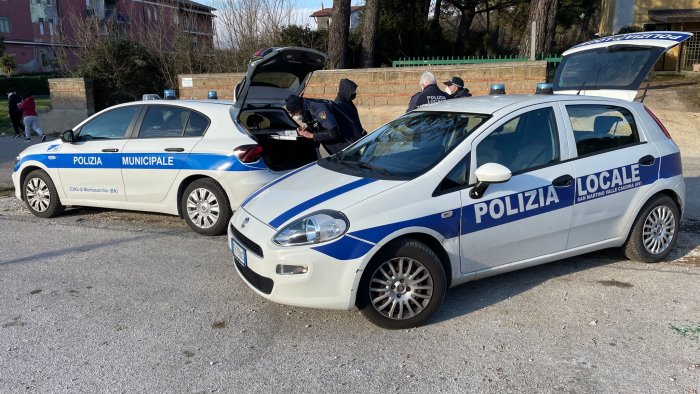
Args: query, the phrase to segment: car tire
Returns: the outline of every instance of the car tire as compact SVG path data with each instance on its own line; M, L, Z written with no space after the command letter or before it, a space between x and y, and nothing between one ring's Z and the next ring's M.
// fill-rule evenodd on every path
M627 240L623 246L623 251L629 259L647 263L656 263L666 258L676 244L680 227L680 216L678 207L673 199L665 195L657 195L646 203L636 218Z
M200 234L209 236L220 235L226 233L226 227L232 215L231 209L224 190L217 182L210 178L203 178L194 181L187 186L184 191L181 200L181 206L183 217L192 230Z
M54 184L48 174L42 170L36 170L29 173L25 178L22 185L23 199L30 212L39 217L46 218L54 217L59 215L63 212L65 207L62 205Z
M446 291L446 275L440 260L434 251L421 242L411 239L404 239L391 242L374 257L364 272L359 288L357 305L363 316L378 326L389 329L401 329L419 326L431 318L441 305Z

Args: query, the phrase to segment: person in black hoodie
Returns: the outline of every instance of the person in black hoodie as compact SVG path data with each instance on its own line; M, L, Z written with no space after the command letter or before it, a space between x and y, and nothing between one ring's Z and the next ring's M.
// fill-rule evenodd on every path
M20 97L14 90L15 89L10 88L6 92L8 96L8 110L12 125L15 132L14 138L18 138L21 136L20 131L24 133L24 126L22 123L22 111L18 108L18 104L22 101Z
M339 126L345 135L352 136L352 143L368 133L363 128L359 116L358 111L353 101L356 98L357 84L351 80L345 78L340 80L339 85L338 93L334 101L335 105L335 110L339 113L336 117Z
M407 111L405 112L409 112L423 105L440 102L448 99L448 95L438 87L435 76L430 72L424 72L420 79L420 83L421 91L412 96Z

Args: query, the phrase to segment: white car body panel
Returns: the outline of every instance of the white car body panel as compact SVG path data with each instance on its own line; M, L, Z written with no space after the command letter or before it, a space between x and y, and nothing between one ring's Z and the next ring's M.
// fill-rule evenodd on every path
M272 301L299 306L339 309L353 308L363 271L376 252L392 240L407 234L431 239L441 246L449 262L448 277L452 286L472 280L623 244L638 212L649 198L658 192L672 190L683 209L685 194L677 145L665 137L641 104L612 99L580 96L540 95L523 96L513 95L449 101L425 107L428 112L476 112L494 115L428 171L408 182L355 177L326 169L317 164L294 171L253 193L232 218L229 230L229 246L243 237L261 248L265 258L250 253L247 268L233 262L241 277L259 294ZM519 175L504 183L490 185L482 199L471 200L468 187L459 192L432 195L442 178L489 133L512 114L550 106L554 111L558 127L561 163ZM566 105L592 104L624 108L632 113L639 130L640 144L615 150L621 161L603 158L605 153L579 159ZM337 210L346 216L350 224L348 231L338 239L318 244L295 246L279 246L272 240L278 231L305 216L320 210ZM515 201L521 191L542 188L546 191L553 179L568 172L573 178L573 184L565 192L556 190L559 200L565 202L549 211L546 203L532 211L511 206L511 210L498 217L499 222L485 228L475 227L474 214L476 205L496 199ZM644 181L622 190L605 190L597 198L576 202L576 187L590 175L632 165L651 151L655 159L651 170L644 170ZM308 266L308 272L300 275L280 275L274 270L278 264ZM261 291L244 275L259 275L275 282L269 294ZM494 220L494 213L487 210L481 213L484 219ZM476 182L473 156L469 180ZM629 172L623 179L628 182L631 176ZM586 210L593 206L590 216Z

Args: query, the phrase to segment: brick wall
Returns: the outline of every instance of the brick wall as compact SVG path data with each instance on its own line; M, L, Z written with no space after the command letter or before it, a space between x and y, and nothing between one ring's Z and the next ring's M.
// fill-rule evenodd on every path
M546 81L546 61L536 61L444 66L364 69L352 70L322 70L314 73L303 94L307 97L335 99L340 79L347 78L355 81L358 85L356 104L365 129L372 130L405 112L410 98L419 88L419 80L422 73L429 70L434 73L438 81L444 81L453 76L460 76L474 95L488 95L488 88L493 83L505 83L507 93L533 93L536 83ZM231 99L236 85L240 82L245 74L239 73L220 74L179 75L179 96L184 99L197 98L206 98L209 90L216 90L220 99ZM191 87L183 87L183 79L191 79ZM445 87L439 82L440 88Z
M40 123L43 130L50 133L55 132L59 132L70 129L83 120L95 113L92 80L83 78L58 78L58 79L48 79L50 94L51 106L51 110L45 113L40 114Z

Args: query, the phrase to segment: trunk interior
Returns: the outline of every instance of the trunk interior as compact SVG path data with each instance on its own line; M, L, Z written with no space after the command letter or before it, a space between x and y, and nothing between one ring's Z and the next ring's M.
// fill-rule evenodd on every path
M275 108L248 108L241 111L239 118L240 122L258 142L263 148L263 158L268 168L274 171L282 171L297 168L317 160L317 154L313 141L305 138L295 138L297 125L284 110Z

